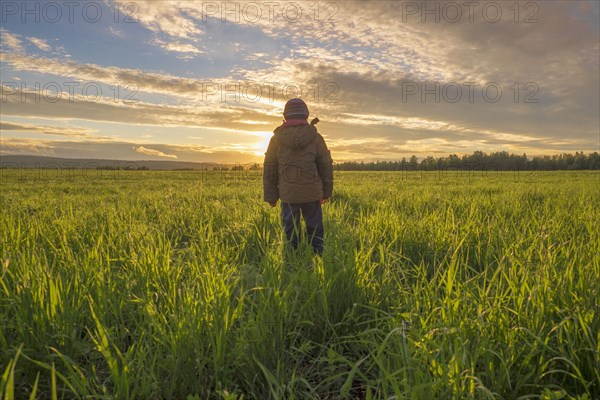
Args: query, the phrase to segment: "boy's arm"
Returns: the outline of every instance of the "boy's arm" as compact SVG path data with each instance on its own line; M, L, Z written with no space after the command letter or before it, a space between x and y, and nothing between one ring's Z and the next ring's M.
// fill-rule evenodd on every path
M264 200L265 201L271 204L277 202L279 198L278 185L278 170L277 149L277 145L275 137L272 137L269 144L267 151L265 154L263 173L263 178Z
M326 199L330 198L332 196L333 188L333 161L331 157L331 154L326 145L324 138L319 134L319 142L317 157L317 167L319 175L323 183L323 198Z

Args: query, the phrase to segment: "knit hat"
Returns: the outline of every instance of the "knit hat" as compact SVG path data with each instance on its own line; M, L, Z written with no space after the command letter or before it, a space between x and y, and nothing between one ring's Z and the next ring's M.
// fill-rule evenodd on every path
M294 98L287 101L285 105L283 114L285 119L293 119L300 118L307 119L309 115L309 111L307 106L305 102L301 99L297 98Z

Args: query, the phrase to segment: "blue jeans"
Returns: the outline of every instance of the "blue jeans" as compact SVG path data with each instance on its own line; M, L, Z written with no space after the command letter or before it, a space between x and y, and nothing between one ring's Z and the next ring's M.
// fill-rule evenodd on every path
M316 201L303 203L281 203L281 212L285 234L292 247L296 249L300 240L301 218L301 214L304 219L306 227L306 234L314 252L321 256L323 252L323 236L324 232L321 205L319 200Z

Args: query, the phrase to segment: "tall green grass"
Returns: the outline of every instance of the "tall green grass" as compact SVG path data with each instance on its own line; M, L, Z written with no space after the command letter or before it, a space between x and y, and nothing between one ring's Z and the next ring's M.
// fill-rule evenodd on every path
M0 274L0 392L4 398L289 399L521 399L600 398L600 182L598 173L538 173L533 175L462 173L336 173L335 197L325 208L326 246L323 260L315 259L312 271L305 267L313 259L307 245L294 254L284 246L278 212L261 201L261 178L255 175L189 172L131 172L90 179L77 174L44 179L34 173L3 170L1 187Z

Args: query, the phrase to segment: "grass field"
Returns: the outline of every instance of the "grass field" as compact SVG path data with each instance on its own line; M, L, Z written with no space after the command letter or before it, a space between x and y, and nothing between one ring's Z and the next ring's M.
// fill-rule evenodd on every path
M326 248L323 260L315 260L313 271L304 268L312 256L306 246L294 255L284 249L278 211L262 203L262 182L257 173L147 172L102 171L103 175L63 174L3 170L1 189L0 360L3 398L268 399L525 399L600 399L600 176L598 172L468 173L337 172L333 200L325 207Z

